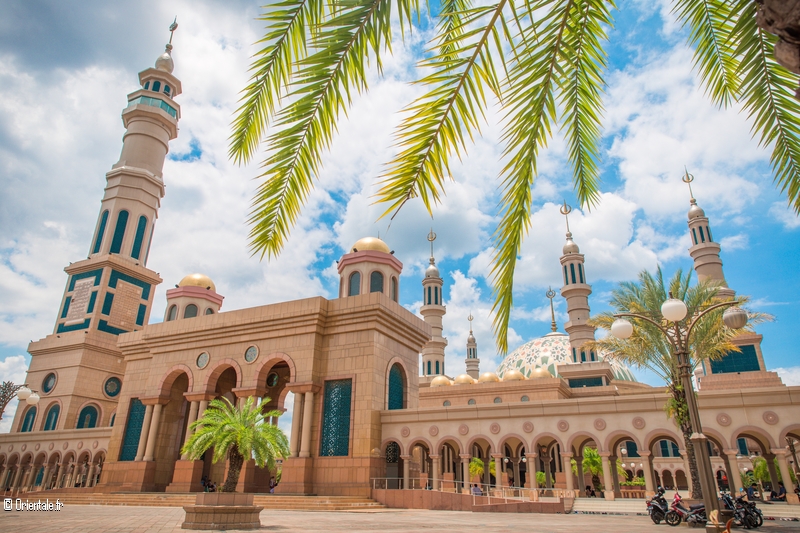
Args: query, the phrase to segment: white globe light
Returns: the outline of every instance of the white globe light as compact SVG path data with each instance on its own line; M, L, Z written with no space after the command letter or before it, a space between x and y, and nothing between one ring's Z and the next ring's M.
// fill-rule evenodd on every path
M25 400L28 405L35 405L39 402L40 398L40 396L36 393L34 392L29 395L27 399Z
M620 339L626 339L630 337L633 332L633 326L629 321L622 318L619 318L612 323L611 328L611 334Z
M748 316L747 312L743 309L735 306L727 309L723 314L723 321L728 328L733 329L741 329L747 324Z
M21 388L17 391L17 395L20 400L27 400L27 399L32 393L31 389L27 388L29 387L23 387Z
M662 316L669 321L676 322L682 320L686 317L688 310L684 302L675 298L671 298L662 303L661 310Z

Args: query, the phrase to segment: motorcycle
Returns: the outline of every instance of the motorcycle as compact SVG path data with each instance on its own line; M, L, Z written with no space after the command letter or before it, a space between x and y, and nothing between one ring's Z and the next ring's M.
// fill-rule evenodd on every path
M744 527L746 529L752 529L760 527L763 523L763 516L761 510L752 502L746 501L741 495L735 499L728 494L722 494L721 498L726 508L734 512L734 523L738 526Z
M677 526L683 521L690 523L703 523L707 522L705 507L703 503L692 505L687 509L683 506L681 496L676 492L669 510L666 514L665 519L666 523L671 526Z
M666 515L669 510L667 500L663 497L665 490L661 487L659 487L657 493L650 499L646 501L648 513L653 522L658 525L663 519L664 521Z

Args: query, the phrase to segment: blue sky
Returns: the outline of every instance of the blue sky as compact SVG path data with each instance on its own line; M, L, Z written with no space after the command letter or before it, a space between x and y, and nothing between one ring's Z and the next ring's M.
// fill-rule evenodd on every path
M176 13L180 26L175 35L175 73L183 82L181 130L163 171L168 192L163 200L148 266L161 274L165 283L157 290L151 321L162 320L166 289L191 272L211 275L229 310L317 295L336 296L335 260L361 236L381 234L405 266L400 300L415 313L420 303L421 276L429 253L425 236L431 227L437 232L436 257L445 281L448 374L462 373L469 314L474 314L482 370L493 370L500 361L491 336L491 288L487 280L492 235L497 221L497 176L502 165L496 106L491 109L483 131L462 162L454 164L446 199L430 219L419 204L408 203L389 228L370 201L376 178L393 153L391 135L403 109L421 90L408 84L430 31L429 23L394 48L394 56L385 59L385 77L373 76L369 93L357 98L324 162L318 185L282 256L274 261L261 261L249 255L245 221L259 166L237 167L226 158L229 125L261 27L257 3L244 1L86 2L68 6L60 2L12 0L0 4L0 225L0 380L24 380L27 343L51 333L66 278L63 266L86 255L107 172L119 156L123 129L119 115L137 84L136 73L152 65L168 37L167 27ZM768 152L750 138L748 119L736 109L718 110L705 97L694 76L684 34L671 17L667 2L621 1L610 36L602 167L604 199L592 212L576 210L570 218L574 238L586 255L586 276L593 285L592 312L602 311L615 284L660 264L667 274L692 268L686 222L689 193L680 179L685 165L695 175L694 194L709 217L715 238L721 243L725 274L732 289L752 297L753 308L775 315L777 321L758 327L768 368L779 369L786 383L800 384L792 321L800 312L800 284L797 277L799 221L772 183ZM558 255L564 242L564 220L557 210L563 199L575 206L564 141L557 134L539 161L540 175L535 185L533 226L523 246L517 274L511 346L549 332L548 286L560 287ZM558 323L563 329L564 301L557 297ZM657 378L639 372L640 379L657 385Z

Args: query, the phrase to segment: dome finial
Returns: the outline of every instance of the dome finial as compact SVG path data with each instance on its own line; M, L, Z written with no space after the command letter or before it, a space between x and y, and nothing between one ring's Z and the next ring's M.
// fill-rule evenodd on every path
M470 311L470 315L468 317L469 324L470 330L470 334L474 333L473 332L472 327L472 322L474 318Z
M158 57L155 63L155 68L161 70L165 71L171 74L174 69L174 63L170 53L173 48L172 43L174 32L178 27L176 16L173 22L169 27L170 35L169 41L165 47L165 51L162 55Z
M690 174L685 165L685 175L681 178L683 182L687 184L689 189L690 195L690 204L697 204L692 191L691 184L694 180L694 176Z
M557 326L555 318L554 310L553 299L556 295L555 290L554 292L550 286L546 293L546 297L550 300L551 320L551 332L557 332Z
M566 239L567 241L563 248L563 254L566 255L572 253L579 253L579 248L574 242L572 238L572 234L569 227L569 223L568 216L572 211L572 207L567 204L565 199L563 205L559 209L560 213L565 216L567 233L566 234Z
M427 239L430 243L431 252L430 253L430 263L431 265L435 264L433 243L437 237L436 233L433 232L432 227L427 237Z
M167 44L171 46L172 41L174 32L178 27L177 20L177 16L175 16L173 23L169 26L170 36L169 43Z
M570 232L568 216L572 210L571 206L568 205L564 199L563 205L559 210L561 214L565 216L566 224L567 235L571 237L571 232Z

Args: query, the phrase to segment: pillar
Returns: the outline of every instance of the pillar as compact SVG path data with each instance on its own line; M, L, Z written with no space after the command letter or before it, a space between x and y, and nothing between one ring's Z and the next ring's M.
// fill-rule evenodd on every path
M688 454L687 450L681 449L679 452L681 456L688 487L688 491L691 495L693 484ZM675 487L677 491L677 477L676 473L673 473L673 479ZM698 468L700 468L700 464L697 464Z
M19 487L20 491L28 489L29 482L33 469L33 465L28 464L25 468L25 471L22 477Z
M298 457L299 451L299 442L301 426L302 412L302 401L303 397L301 393L294 393L294 399L293 414L291 431L290 446L290 457Z
M59 484L60 484L61 477L63 472L63 463L58 463L55 482L53 488L55 489L60 488Z
M432 490L439 490L440 468L440 455L429 455L432 462Z
M411 489L410 482L410 470L412 455L400 455L400 459L402 459L403 463L403 482L402 489Z
M87 487L93 487L94 485L94 478L96 466L94 463L90 466L87 476Z
M640 458L642 462L645 484L646 496L650 497L654 495L656 490L654 480L651 459L651 452L647 451L639 451Z
M63 488L73 488L74 484L73 481L76 468L75 464L71 462L68 467L67 472L65 483Z
M610 452L601 452L599 453L602 463L603 474L604 496L606 500L615 500L614 484L611 472L610 457L611 456Z
M134 461L141 461L144 455L149 433L149 430L151 423L153 409L153 405L146 405L143 423L140 433L139 441L136 455Z
M583 456L575 456L577 471L577 477L579 485L576 495L577 498L582 494L585 487L585 476L583 468Z
M725 460L726 471L728 478L729 487L732 495L736 497L740 492L742 485L738 463L738 451L729 449L721 451Z
M143 459L143 461L154 461L154 453L158 432L162 408L162 404L155 404L153 407L153 413Z
M527 455L528 461L527 465L531 468L527 475L530 479L530 487L534 489L539 489L537 477L539 460L539 454L535 452Z
M772 451L776 456L781 475L781 477L788 495L793 495L795 488L794 483L792 482L789 468L787 460L787 450L783 449L773 449Z
M16 489L18 485L21 481L21 477L24 469L22 465L21 464L17 466L17 470L11 485L12 490Z
M312 391L305 392L302 427L300 457L305 458L310 457L311 430L311 426L313 414L314 394Z
M51 470L51 466L49 463L45 465L45 469L43 474L42 481L41 490L47 490L48 486L48 482L50 478Z
M461 461L462 487L462 489L466 489L470 487L471 482L469 468L469 464L471 460L471 454L459 454Z
M771 454L765 454L764 457L769 474L771 483L772 491L773 489L776 493L778 489L778 477L774 460L776 455L769 453Z
M491 460L488 456L484 461L484 471L483 484L488 488L491 484L491 475L490 470Z
M520 458L514 458L512 459L514 478L514 482L513 486L517 487L521 487L521 479L519 466Z
M571 492L575 490L571 462L573 456L573 452L561 452L562 462L562 468L565 475L566 485L566 490ZM566 497L570 497L569 495Z
M190 402L190 408L188 416L186 430L185 434L184 447L191 437L194 431L191 428L191 424L197 420L198 416L199 405L199 401L195 400ZM188 460L188 454L182 452L181 456L181 460Z
M502 462L503 454L492 454L492 458L494 462L495 466L495 485L498 487L502 486Z
M621 491L619 477L619 473L617 468L618 458L616 455L612 455L609 459L613 483L613 488L615 497L621 497Z

